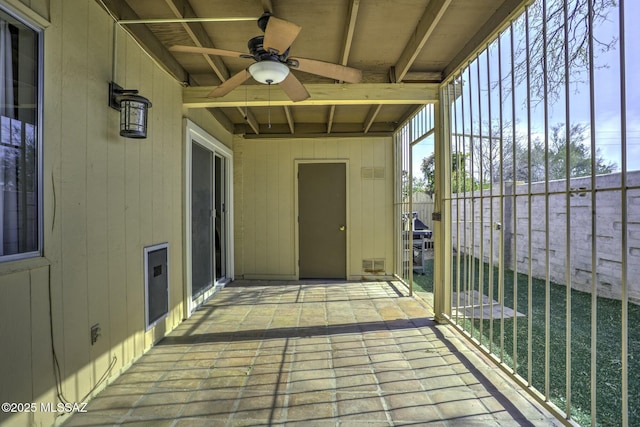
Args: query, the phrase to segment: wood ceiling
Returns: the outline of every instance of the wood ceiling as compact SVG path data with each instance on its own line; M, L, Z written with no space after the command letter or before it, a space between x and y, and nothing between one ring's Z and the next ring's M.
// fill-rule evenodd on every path
M436 100L439 82L456 68L506 18L522 5L522 0L184 0L97 0L113 14L123 27L133 35L145 49L179 81L185 83L184 104L191 108L207 108L216 119L231 132L249 137L299 136L388 135L421 106ZM358 84L343 83L299 71L292 71L305 86L311 97L295 104L276 86L270 88L251 79L222 98L210 98L206 95L215 87L252 63L247 59L168 51L172 45L188 45L248 52L247 40L262 33L255 22L265 11L301 26L302 30L290 48L292 55L345 65L362 70L363 80Z

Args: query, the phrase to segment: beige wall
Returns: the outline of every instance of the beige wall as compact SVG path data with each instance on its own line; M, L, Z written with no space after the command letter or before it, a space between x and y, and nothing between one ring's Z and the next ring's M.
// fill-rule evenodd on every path
M224 129L224 127L218 123L207 109L188 109L186 108L182 111L184 116L200 126L201 128L227 147L232 148L233 140L233 134Z
M49 13L51 0L2 0L9 4L13 8L17 9L21 11L24 10L28 13L34 12L40 17L46 20L50 19Z
M393 183L392 138L372 138L252 139L236 137L234 141L235 255L235 269L236 277L272 279L297 279L295 221L295 160L324 160L339 159L348 161L348 235L348 273L350 280L372 275L362 270L362 259L384 259L386 263L386 274L393 274ZM362 178L362 168L384 167L384 179Z
M119 32L117 56L117 83L124 87L137 89L152 101L148 138L144 140L125 139L118 135L119 113L107 106L108 83L112 78L112 21L94 0L50 0L50 11L37 11L52 22L45 31L43 160L44 257L0 264L0 402L57 403L50 338L49 293L51 289L53 337L62 377L61 390L68 401L77 402L87 395L108 370L112 379L183 318L182 225L184 139L180 85L153 62L129 36ZM167 241L170 246L170 315L150 332L144 330L143 247ZM52 425L55 414L39 412L35 414L0 414L0 425ZM194 121L203 127L214 128L209 114L194 114ZM101 335L95 345L90 344L90 326L100 323ZM217 136L230 140L221 130Z

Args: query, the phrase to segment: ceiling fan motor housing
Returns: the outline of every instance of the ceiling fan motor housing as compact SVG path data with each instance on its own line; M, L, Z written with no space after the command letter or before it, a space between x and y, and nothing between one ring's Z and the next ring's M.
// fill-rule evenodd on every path
M267 28L268 21L271 15L269 12L264 12L263 15L262 14L260 18L258 18L257 23L258 27L264 32L266 31L266 26Z
M281 62L286 62L289 52L289 47L283 54L279 55L275 52L264 50L264 36L260 35L252 38L247 42L248 49L252 56L256 61L269 60L273 60Z

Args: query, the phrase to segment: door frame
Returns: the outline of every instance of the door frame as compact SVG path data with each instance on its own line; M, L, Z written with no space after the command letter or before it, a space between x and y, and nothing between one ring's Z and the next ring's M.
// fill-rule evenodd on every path
M345 164L345 220L346 230L345 234L346 254L346 263L345 280L349 280L350 276L350 214L350 200L349 191L350 187L349 180L349 159L338 158L336 159L295 159L294 162L294 254L295 258L294 262L296 279L300 280L300 274L299 261L300 257L299 250L299 199L298 195L299 187L298 179L299 165L304 164L333 163L340 163Z
M234 279L233 201L233 186L232 182L233 172L233 151L190 120L184 118L185 136L185 151L184 198L185 202L184 209L185 214L184 221L184 248L183 252L184 276L184 315L187 319L197 307L217 291ZM196 142L202 147L210 151L214 157L218 155L225 159L223 186L226 198L225 212L223 213L226 226L224 232L224 239L226 246L225 266L226 276L223 280L218 281L208 290L201 295L195 303L192 298L192 267L191 210L192 164L192 146Z

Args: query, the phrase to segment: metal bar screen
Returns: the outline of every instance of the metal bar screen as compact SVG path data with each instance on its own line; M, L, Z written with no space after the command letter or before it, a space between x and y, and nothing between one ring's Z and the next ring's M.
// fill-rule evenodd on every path
M449 319L525 387L570 424L640 426L640 186L640 80L636 78L640 64L640 27L630 17L640 16L640 2L605 0L534 0L507 23L441 86L441 104L448 119L445 156L441 161L451 163L451 192L443 197L451 207L451 230L445 238L451 242L450 267L451 314Z

